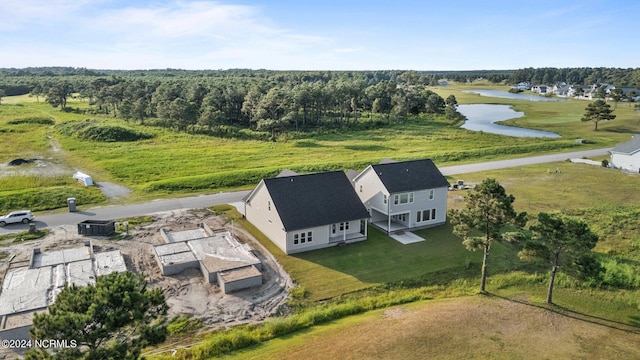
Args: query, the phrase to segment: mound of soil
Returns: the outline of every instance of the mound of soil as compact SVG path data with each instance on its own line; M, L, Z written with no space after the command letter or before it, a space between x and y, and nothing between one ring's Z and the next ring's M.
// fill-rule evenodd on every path
M24 159L18 158L20 159L15 159L9 162L9 165L12 166L17 166L22 165L27 163L31 163L36 161L39 159Z

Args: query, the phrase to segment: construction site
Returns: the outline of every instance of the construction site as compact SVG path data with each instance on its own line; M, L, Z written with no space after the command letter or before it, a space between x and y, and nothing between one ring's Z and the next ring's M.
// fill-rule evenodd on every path
M109 237L80 235L75 224L52 228L47 236L38 240L15 243L2 249L7 255L0 263L0 275L2 279L2 291L0 295L0 339L27 339L34 312L46 311L66 284L84 285L95 283L95 277L113 272L130 271L143 274L152 288L162 288L169 306L169 316L187 315L200 319L205 328L218 328L261 321L279 312L286 302L288 290L292 285L291 280L271 254L248 233L228 222L225 217L215 215L205 210L199 211L183 210L153 214L153 223L131 228L123 240L113 240ZM0 357L12 355L8 353L0 353Z

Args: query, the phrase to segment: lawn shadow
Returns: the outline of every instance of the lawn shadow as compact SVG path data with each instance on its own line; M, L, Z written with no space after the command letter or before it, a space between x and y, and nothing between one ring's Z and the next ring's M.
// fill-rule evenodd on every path
M606 327L608 328L635 334L640 334L640 316L630 316L630 323L627 323L587 314L575 311L559 305L553 304L541 305L535 304L525 301L498 295L494 293L487 292L485 295L490 297L494 297L521 304L545 310L568 318Z
M630 134L637 134L638 132L637 128L633 128L628 126L617 126L613 127L608 127L603 131L615 133Z

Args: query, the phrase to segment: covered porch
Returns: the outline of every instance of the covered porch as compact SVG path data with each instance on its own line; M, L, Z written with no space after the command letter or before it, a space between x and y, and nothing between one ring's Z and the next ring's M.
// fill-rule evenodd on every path
M389 215L380 211L371 208L372 213L371 224L376 227L388 234L398 231L409 229L410 213L408 212L404 212L402 213Z
M353 242L357 241L366 240L367 236L367 221L364 219L359 221L359 232L338 231L334 233L330 231L329 240L330 244L336 243L349 242Z

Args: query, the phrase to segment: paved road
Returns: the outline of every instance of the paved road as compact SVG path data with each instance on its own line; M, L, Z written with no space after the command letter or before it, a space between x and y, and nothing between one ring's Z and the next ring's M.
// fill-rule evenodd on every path
M453 175L498 169L521 166L564 161L571 158L594 157L608 155L611 148L606 148L602 149L598 149L574 152L538 156L523 158L504 160L463 165L459 165L439 168L444 175Z
M52 227L69 224L76 224L86 220L101 220L114 219L146 215L161 212L184 209L203 208L215 205L232 203L240 201L250 191L239 191L237 192L219 193L215 194L173 199L164 199L138 204L118 206L109 206L92 208L84 211L71 212L59 214L40 216L36 215L36 219L35 223L37 228ZM0 235L28 230L29 225L23 224L13 224L0 228Z
M140 216L161 212L184 209L203 208L214 205L238 202L250 191L240 191L236 192L221 193L174 199L166 199L131 205L98 207L72 213L38 216L35 221L37 228L52 227L68 224L75 224L87 220L101 220ZM592 157L606 155L611 148L600 149L523 158L444 167L439 168L444 175L453 175L535 164L557 162L572 158ZM13 224L0 228L0 235L4 234L24 231L28 229L28 225L20 224Z

